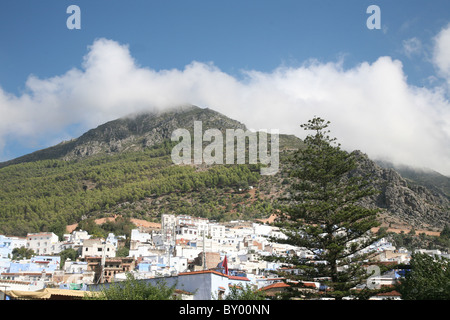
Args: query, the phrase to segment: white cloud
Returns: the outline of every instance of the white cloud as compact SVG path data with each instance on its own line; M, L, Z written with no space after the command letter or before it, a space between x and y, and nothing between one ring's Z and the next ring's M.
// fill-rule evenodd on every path
M437 36L434 39L434 44L433 61L438 69L440 75L444 77L448 80L450 85L450 24L449 24L439 32Z
M419 38L414 37L403 41L403 51L407 57L411 58L412 57L416 55L419 55L422 51L422 44Z
M127 47L111 40L99 39L92 44L85 58L81 69L73 69L62 75L47 79L41 79L30 76L27 82L27 91L18 97L0 90L0 135L0 149L6 138L27 139L53 132L64 132L65 127L74 124L81 124L83 128L88 129L115 118L152 107L164 108L186 103L194 104L203 107L207 106L244 123L251 129L279 129L281 133L292 133L304 138L305 133L298 127L316 114L332 122L332 133L346 149L359 149L373 157L390 157L393 161L432 168L450 176L450 103L445 97L445 92L410 86L406 81L401 62L387 57L381 57L373 63L363 63L346 71L340 62L330 63L309 62L300 67L281 67L268 73L251 70L242 71L243 79L239 79L224 72L212 64L193 62L181 70L175 69L158 71L138 66L133 59ZM445 46L437 48L436 63L445 71L450 62L439 53L449 49Z

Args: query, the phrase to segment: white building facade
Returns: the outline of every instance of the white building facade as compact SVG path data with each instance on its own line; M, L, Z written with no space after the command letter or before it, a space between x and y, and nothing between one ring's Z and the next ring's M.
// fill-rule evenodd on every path
M41 255L47 255L56 254L61 251L60 247L60 243L57 235L53 233L28 233L26 239L26 245L27 249L33 250L36 254Z

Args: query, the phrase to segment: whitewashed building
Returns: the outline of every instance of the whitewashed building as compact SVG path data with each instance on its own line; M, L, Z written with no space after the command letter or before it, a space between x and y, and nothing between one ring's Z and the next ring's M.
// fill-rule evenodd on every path
M41 255L47 255L56 254L61 251L60 243L57 235L51 232L47 233L28 233L26 239L26 245L27 249L33 250L36 254Z
M87 239L89 240L84 240L83 244L81 257L84 259L85 257L92 256L103 257L108 258L115 257L116 255L116 248L113 244L106 242L105 242L100 239Z
M8 259L12 257L12 252L15 248L26 247L27 242L26 238L13 237L9 237L2 235L0 235L0 259Z

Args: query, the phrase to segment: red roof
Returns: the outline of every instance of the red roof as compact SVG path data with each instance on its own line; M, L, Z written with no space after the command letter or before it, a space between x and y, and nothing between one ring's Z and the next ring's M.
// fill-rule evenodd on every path
M189 243L190 240L182 238L177 240L176 241L177 246L179 244L185 244Z
M316 288L316 284L313 282L302 282L303 286L305 287L312 288Z
M231 280L237 280L250 281L247 277L233 276L228 275L228 278Z
M398 291L392 290L394 291L386 292L379 293L375 296L401 296L401 295Z
M276 288L284 288L289 287L291 286L283 282L277 282L275 283L274 283L270 285L264 287L259 290L266 290Z

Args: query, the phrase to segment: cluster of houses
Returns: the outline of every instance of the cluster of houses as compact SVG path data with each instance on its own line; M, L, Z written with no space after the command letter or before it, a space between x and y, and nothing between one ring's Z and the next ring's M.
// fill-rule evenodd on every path
M271 237L285 237L278 228L260 222L234 221L225 224L212 222L207 219L181 215L162 214L161 224L145 229L141 227L132 230L129 245L129 253L127 257L120 257L116 254L118 249L125 244L125 236L111 234L105 239L94 239L85 231L77 230L65 235L62 242L54 233L30 233L25 238L0 236L0 299L22 299L43 297L47 299L62 298L81 298L86 291L97 291L111 283L126 279L126 273L132 273L136 279L156 284L163 279L168 285L176 285L176 293L183 299L202 300L221 299L229 293L232 286L251 287L273 294L284 290L290 285L282 278L274 275L274 271L296 272L295 269L284 267L280 263L266 261L263 257L276 254L280 256L296 254L301 257L313 256L312 252L301 248L269 241ZM404 249L397 249L384 238L367 249L376 252L379 263L409 263L410 253ZM392 285L401 274L394 271L387 274L377 274L370 278L370 286ZM32 250L36 254L29 259L12 260L13 249L22 247ZM75 249L79 255L77 259L61 261L59 253L67 249ZM324 290L324 286L318 281L303 284L307 290ZM400 299L399 294L394 294L375 297L373 299ZM441 252L429 252L434 255Z

